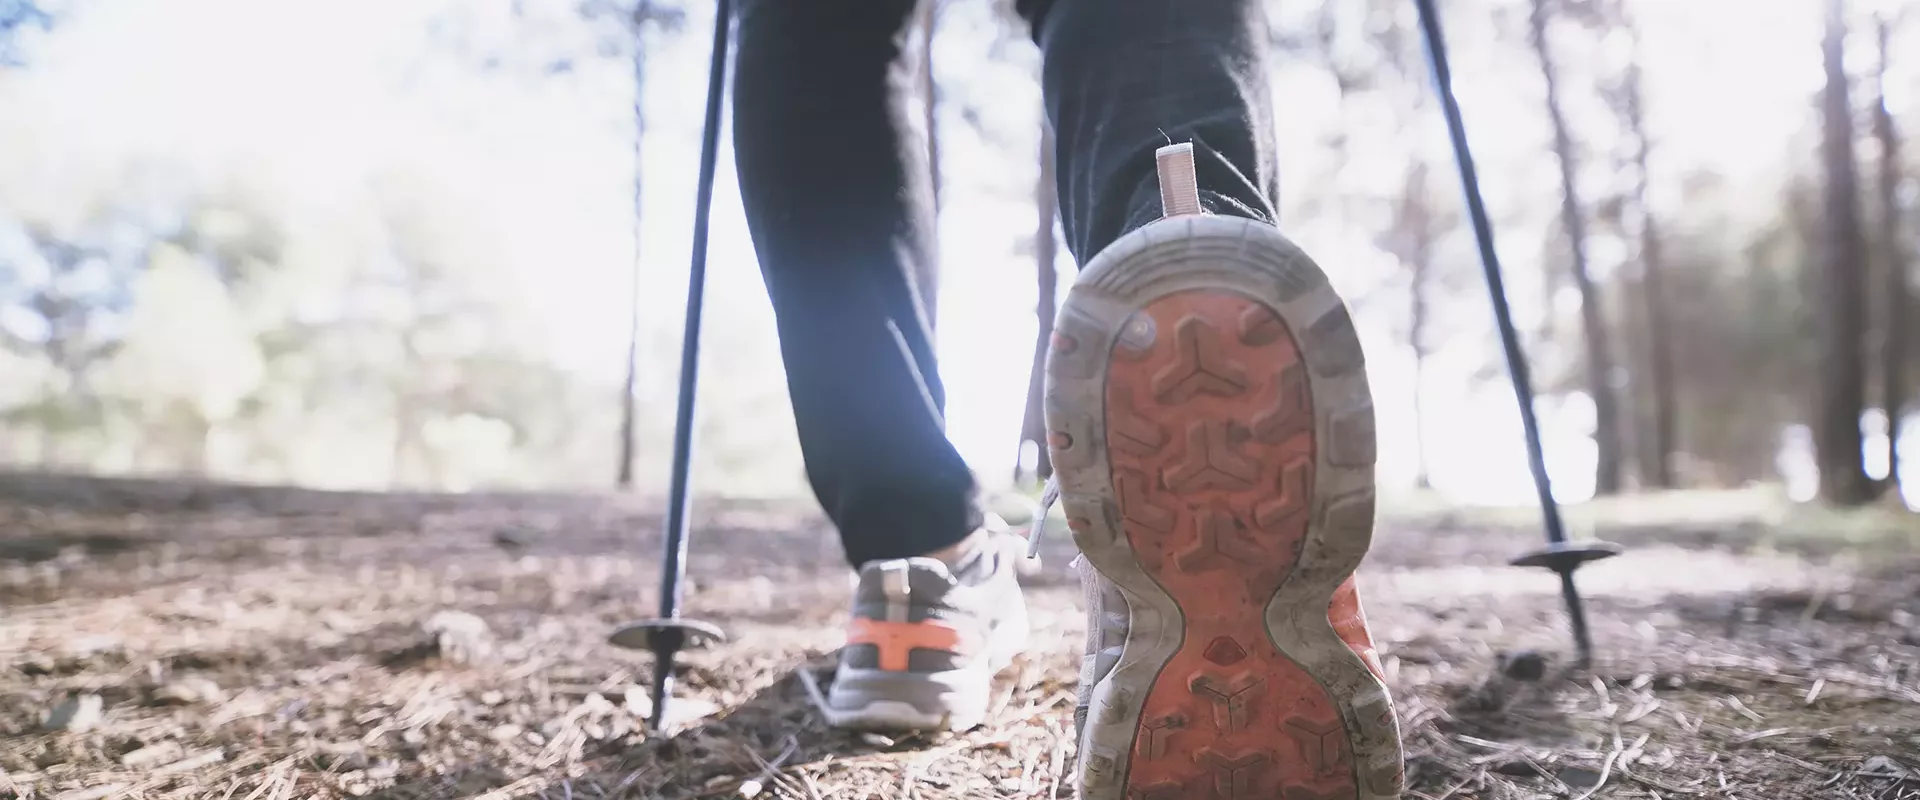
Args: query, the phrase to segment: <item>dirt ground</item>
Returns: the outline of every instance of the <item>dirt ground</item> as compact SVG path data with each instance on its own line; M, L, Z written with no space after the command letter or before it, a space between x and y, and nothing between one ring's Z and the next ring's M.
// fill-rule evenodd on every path
M668 798L701 797L900 798L1070 797L1071 709L1082 622L1064 535L1050 538L1045 570L1029 579L1036 627L1031 654L1005 677L992 724L956 735L894 739L828 732L812 709L800 673L829 667L848 590L847 574L821 520L811 510L737 503L699 505L688 612L726 627L730 642L684 658L685 720L671 737L640 729L649 659L604 644L614 625L654 613L659 517L645 502L613 497L372 495L0 474L0 798ZM1360 578L1409 734L1412 798L1920 798L1920 547L1850 546L1748 526L1633 526L1603 531L1629 551L1580 573L1601 656L1591 671L1561 669L1568 636L1554 576L1503 565L1537 543L1533 530L1424 514L1387 523ZM1499 665L1531 663L1530 650L1554 660L1543 678L1524 682Z

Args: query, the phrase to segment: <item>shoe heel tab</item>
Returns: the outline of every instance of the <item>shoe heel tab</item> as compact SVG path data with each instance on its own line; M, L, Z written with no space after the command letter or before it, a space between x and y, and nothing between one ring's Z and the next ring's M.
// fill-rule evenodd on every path
M1204 214L1198 193L1196 168L1194 160L1193 143L1170 144L1156 150L1157 167L1164 217L1170 217Z

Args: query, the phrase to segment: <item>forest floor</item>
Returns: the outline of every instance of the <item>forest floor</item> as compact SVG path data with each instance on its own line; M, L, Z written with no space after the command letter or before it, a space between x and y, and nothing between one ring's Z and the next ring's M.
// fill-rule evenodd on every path
M829 732L811 706L799 672L829 667L848 592L846 573L818 515L805 507L711 502L697 510L689 613L724 625L731 642L684 658L682 721L670 737L641 730L648 659L604 644L613 626L654 612L658 509L635 499L579 495L364 495L198 484L0 474L0 797L44 798L663 797L927 798L1070 797L1071 709L1083 621L1062 535L1050 537L1045 569L1027 579L1036 613L1033 649L1003 680L991 725L955 735L893 739ZM1554 576L1504 565L1539 539L1528 518L1391 509L1360 579L1408 733L1410 798L1920 798L1920 534L1910 516L1826 517L1777 513L1745 494L1574 509L1577 524L1627 546L1626 554L1580 572L1600 654L1592 670L1551 669L1537 681L1510 679L1495 665L1516 652L1564 653L1568 636Z

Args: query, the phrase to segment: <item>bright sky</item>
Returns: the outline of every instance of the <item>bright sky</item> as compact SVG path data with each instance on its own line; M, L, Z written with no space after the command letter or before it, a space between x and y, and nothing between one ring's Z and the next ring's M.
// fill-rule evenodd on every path
M422 23L458 0L95 0L81 4L25 74L0 75L0 92L11 106L0 125L0 153L32 153L32 162L0 155L9 201L60 204L63 191L123 159L149 153L174 156L210 175L238 169L323 219L362 201L368 176L397 164L445 185L449 202L510 267L514 290L545 320L555 356L582 369L616 375L623 346L631 211L628 78L623 63L587 65L566 82L483 78L419 56ZM1806 117L1808 99L1820 84L1816 5L1802 0L1643 0L1653 121L1665 164L1707 164L1763 188ZM950 436L989 479L1011 471L1032 337L1032 297L1031 265L1010 250L1031 227L1031 209L1018 194L1035 169L968 138L951 137L945 155L952 180L942 225L941 349L950 393ZM649 329L677 332L684 280L709 20L694 14L687 35L668 40L652 63L643 256L656 276ZM1430 459L1441 488L1463 501L1524 501L1530 494L1510 389L1462 380L1485 354L1459 347L1441 355L1425 388ZM1506 180L1538 172L1541 138L1536 74L1504 50L1497 64L1484 52L1457 52L1462 94L1491 201L1501 208L1537 201L1536 187ZM709 359L758 348L757 358L774 353L771 323L726 152L715 209L708 332L726 341ZM1365 320L1379 412L1383 479L1405 485L1413 475L1409 358L1390 333L1396 319ZM1315 187L1283 176L1316 172L1314 141L1338 118L1331 88L1308 73L1283 70L1277 86L1292 124L1282 129L1283 182L1294 205ZM1339 225L1292 230L1347 288L1365 289L1393 268ZM1550 449L1563 496L1584 497L1591 489L1590 413L1577 398L1566 413L1551 415ZM1013 80L992 80L988 116L1031 125L1038 100L1023 63L992 65ZM960 7L938 52L944 80L974 69L980 4ZM1502 246L1522 302L1539 247L1534 232L1508 232ZM654 393L671 392L674 362L643 364ZM507 0L473 0L466 9L477 20L497 19Z

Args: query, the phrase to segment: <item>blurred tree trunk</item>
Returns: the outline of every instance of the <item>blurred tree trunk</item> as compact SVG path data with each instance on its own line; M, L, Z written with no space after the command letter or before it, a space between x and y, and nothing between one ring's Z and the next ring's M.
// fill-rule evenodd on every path
M1412 440L1415 448L1416 486L1422 490L1432 488L1426 448L1424 407L1422 402L1425 369L1432 350L1429 338L1431 280L1435 232L1431 213L1427 205L1428 165L1423 159L1413 164L1407 177L1398 215L1405 231L1406 262L1410 271L1410 306L1408 338L1413 357L1413 409L1415 428Z
M183 474L204 479L209 476L211 469L211 450L214 427L192 402L183 402L176 403L169 411L178 411L176 418L177 432L174 441L178 455L175 467Z
M1645 377L1653 373L1649 365L1652 349L1647 331L1644 275L1636 273L1620 276L1614 283L1618 306L1621 310L1618 323L1623 347L1623 369L1630 377L1623 393L1624 448L1633 465L1633 473L1637 478L1637 487L1643 489L1654 486L1654 476L1660 471L1659 456L1654 447L1653 393Z
M393 490L405 485L407 478L407 466L409 455L419 452L418 435L421 427L420 414L410 388L402 387L397 390L394 400L394 434L390 447L388 487Z
M1888 421L1886 452L1888 474L1880 490L1892 489L1897 497L1901 492L1898 451L1906 398L1905 372L1909 334L1906 316L1912 303L1907 279L1908 261L1902 238L1900 191L1902 182L1901 143L1887 99L1887 76L1892 23L1883 15L1877 21L1878 64L1875 77L1876 99L1874 126L1880 149L1879 198L1881 217L1878 244L1882 259L1884 303L1882 350L1882 405Z
M1021 452L1030 441L1038 448L1034 476L1043 481L1052 476L1044 414L1045 364L1054 327L1057 303L1057 241L1055 237L1055 224L1058 212L1053 151L1054 141L1050 130L1043 122L1039 158L1040 167L1034 190L1036 217L1033 243L1037 280L1036 318L1037 326L1020 445ZM1021 480L1020 465L1016 462L1015 481Z
M1832 505L1858 505L1870 500L1874 490L1864 470L1860 422L1865 402L1865 371L1863 345L1865 330L1865 243L1861 225L1860 196L1854 149L1854 126L1844 55L1847 34L1844 0L1828 0L1823 52L1826 86L1822 97L1823 123L1822 161L1826 177L1824 270L1820 280L1821 354L1815 435L1821 497Z
M633 259L630 265L629 304L629 325L621 403L620 441L617 462L616 486L623 491L633 486L636 440L636 399L641 307L640 301L643 180L643 155L646 126L644 100L646 51L643 40L645 27L652 13L652 0L638 0L631 19L632 41L632 205L631 232Z
M1546 101L1563 187L1562 220L1572 253L1572 276L1582 301L1582 322L1589 392L1594 403L1596 418L1594 437L1597 449L1595 494L1602 495L1618 494L1622 481L1622 452L1617 393L1613 383L1614 365L1599 291L1591 277L1587 262L1584 212L1578 196L1574 148L1561 105L1555 67L1547 40L1548 0L1533 0L1531 18L1531 43L1540 64L1546 88Z
M933 46L938 23L940 0L921 0L919 12L920 18L916 26L918 57L919 96L927 142L927 162L930 180L933 231L929 232L930 240L936 243L942 191L940 147L937 122L938 94L934 73ZM919 271L914 277L918 286L929 329L935 329L937 320L939 289L939 258L929 256L918 261ZM939 252L935 245L929 248L934 254Z
M1559 344L1561 337L1561 321L1557 310L1559 296L1565 285L1565 276L1546 250L1558 244L1549 240L1543 251L1539 301L1541 310L1533 334L1534 338L1530 346L1539 348L1541 352L1551 351Z
M45 470L51 471L62 467L56 451L58 443L56 432L53 426L46 424L40 424L37 429L38 450L36 465Z
M1625 112L1633 141L1636 179L1633 190L1640 223L1639 237L1641 270L1640 295L1646 324L1645 339L1647 365L1650 371L1645 458L1646 473L1643 478L1648 486L1663 489L1676 488L1673 460L1677 442L1678 401L1676 397L1674 361L1666 296L1665 267L1657 221L1649 200L1651 142L1645 124L1643 84L1638 29L1622 8L1622 21L1634 48L1625 76Z

